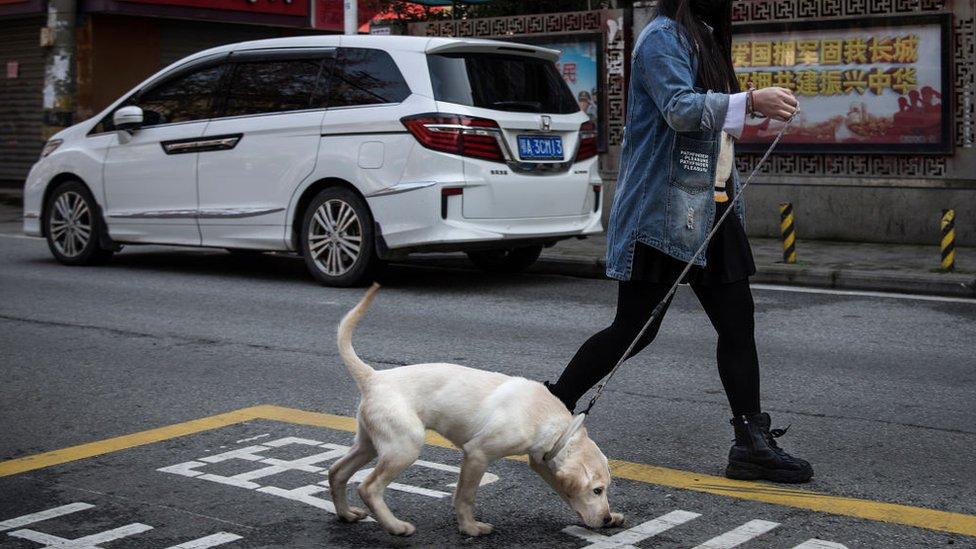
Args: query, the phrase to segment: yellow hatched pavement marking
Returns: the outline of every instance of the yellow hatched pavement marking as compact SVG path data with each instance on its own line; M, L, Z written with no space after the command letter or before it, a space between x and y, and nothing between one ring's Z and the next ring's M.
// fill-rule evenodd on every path
M620 460L609 460L615 477L645 483L850 517L922 528L976 537L976 516L897 504L837 496L794 488L786 488L768 484L733 480L715 476ZM0 477L8 476L220 428L253 420L269 420L353 432L357 426L355 418L269 405L260 405L145 431L10 460L0 463ZM428 432L426 444L452 449L454 445L436 433ZM526 456L516 456L509 459L526 461Z

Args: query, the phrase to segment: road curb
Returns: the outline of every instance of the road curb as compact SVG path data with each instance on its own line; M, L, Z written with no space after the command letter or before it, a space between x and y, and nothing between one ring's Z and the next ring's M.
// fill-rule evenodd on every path
M757 265L757 272L751 281L759 283L852 290L920 294L953 297L976 298L976 278L969 275L928 273L907 273L845 269L833 269L788 265ZM589 278L606 278L604 260L581 257L543 257L528 272L541 274L556 274Z

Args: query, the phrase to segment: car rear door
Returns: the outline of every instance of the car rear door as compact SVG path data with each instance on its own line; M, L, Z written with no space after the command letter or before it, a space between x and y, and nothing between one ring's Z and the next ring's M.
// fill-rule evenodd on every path
M329 109L324 119L321 133L323 137L320 161L330 168L330 173L354 183L366 195L399 182L404 171L409 152L415 143L400 121L406 115L417 113L418 108L430 108L431 101L412 94L410 87L392 56L386 51L378 48L342 47L338 50L330 86Z
M198 185L199 191L199 221L204 245L211 246L274 249L285 249L286 208L295 188L312 172L316 162L329 78L335 56L335 48L292 49L235 52L231 55L229 73L221 92L219 115L207 126L203 138L213 141L213 148L199 153Z

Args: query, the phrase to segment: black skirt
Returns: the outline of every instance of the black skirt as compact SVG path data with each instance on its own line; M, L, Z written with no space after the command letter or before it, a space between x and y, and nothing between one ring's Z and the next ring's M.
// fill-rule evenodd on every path
M746 234L737 216L731 213L710 242L706 250L706 267L694 265L682 282L710 286L726 284L745 279L755 274L756 270L752 253ZM641 242L636 242L632 268L631 279L653 283L673 284L684 268L686 263ZM731 200L723 203L716 203L716 211L715 222L732 205Z

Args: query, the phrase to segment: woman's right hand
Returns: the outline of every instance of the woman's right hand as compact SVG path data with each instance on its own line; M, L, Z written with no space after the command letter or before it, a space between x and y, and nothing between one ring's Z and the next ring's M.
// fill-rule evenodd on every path
M798 102L792 91L786 88L778 87L768 87L759 89L753 91L753 110L765 116L784 121L788 120L798 109Z

